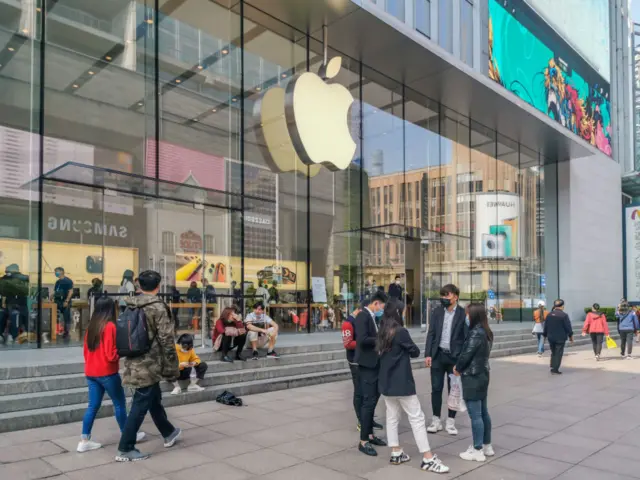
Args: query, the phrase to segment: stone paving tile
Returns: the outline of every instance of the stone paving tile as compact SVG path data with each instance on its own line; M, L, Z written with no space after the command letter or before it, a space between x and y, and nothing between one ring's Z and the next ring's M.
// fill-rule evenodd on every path
M67 472L85 469L113 462L115 457L115 447L111 452L104 448L99 450L84 453L70 452L51 456L43 457L43 460L48 463L61 472Z
M253 476L244 470L235 467L222 462L215 462L203 465L182 469L176 472L166 474L166 477L170 480L203 479L210 479L214 478L224 480L246 480Z
M633 478L640 478L640 461L635 458L630 458L622 459L603 452L598 452L585 460L579 465L599 470L602 470L604 475L608 475L611 473L629 476Z
M0 465L0 479L7 479L34 480L44 478L51 477L62 472L48 463L40 459L30 459L28 460L13 463Z
M190 450L203 455L211 459L211 461L220 461L228 458L232 458L236 456L249 453L263 449L262 447L236 438L226 438L211 442L205 443L192 447Z
M225 406L217 402L210 401L200 403L177 406L178 407L170 407L166 409L169 418L174 418L189 417L196 414L215 412L222 410Z
M9 463L57 454L67 451L51 441L39 441L31 443L27 445L19 445L0 448L0 463Z
M556 480L604 480L602 479L611 480L631 480L635 477L626 476L613 473L609 471L605 472L601 470L594 469L581 466L575 466L556 478Z
M330 444L319 440L315 438L308 438L306 439L296 440L289 443L282 443L272 447L272 449L286 454L292 455L302 460L309 461L333 454L343 450L343 447Z
M376 457L369 457L363 454L353 447L352 449L344 450L321 458L313 461L317 465L323 466L350 475L361 476L365 476L369 473L389 465L389 457L385 454L386 448L376 448L379 455Z
M302 462L303 461L292 456L268 449L264 449L253 452L244 454L225 460L226 463L246 471L255 475L263 475L284 469Z
M229 437L237 436L263 428L265 427L253 421L241 419L234 419L226 422L217 423L207 426L207 428L225 435Z
M538 441L519 450L517 450L521 453L547 458L574 464L578 464L579 463L593 453L593 450L589 448L575 446L570 444L566 444L560 445L544 441Z
M198 426L207 426L212 425L218 423L222 423L230 421L235 420L235 417L232 417L221 412L217 411L218 412L211 412L196 414L191 415L183 418L190 424Z
M527 474L537 475L543 478L552 479L564 472L573 466L569 463L563 462L517 452L513 452L492 462L492 466L502 467Z
M351 480L355 480L362 477L353 476L311 463L302 463L297 465L280 470L271 474L266 475L260 478L271 480Z
M545 480L549 477L536 475L531 473L525 473L512 470L492 464L489 464L457 477L461 480Z
M149 459L144 461L144 467L158 474L166 475L168 473L180 471L190 468L200 466L214 461L209 457L196 452L191 449L180 448L152 455Z
M86 480L90 478L94 480L146 480L158 474L145 467L145 462L139 462L128 464L112 462L112 463L86 469L68 472L66 475L70 480Z

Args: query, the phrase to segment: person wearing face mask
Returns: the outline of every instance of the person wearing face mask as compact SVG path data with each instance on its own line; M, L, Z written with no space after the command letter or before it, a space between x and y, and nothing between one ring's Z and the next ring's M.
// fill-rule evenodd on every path
M190 379L190 384L187 389L188 392L197 392L205 390L197 383L204 378L208 367L206 363L201 361L194 349L194 339L192 335L188 334L182 334L177 341L176 348L179 364L180 374L177 380L173 382L174 390L170 393L173 395L181 394L182 390L179 381L182 380Z
M452 373L465 341L468 330L466 319L465 309L458 305L459 290L454 284L447 284L440 289L441 305L433 310L429 326L425 348L425 364L427 368L431 368L431 385L432 389L431 398L433 414L432 421L427 431L433 433L443 430L441 418L442 400L445 378L449 382L449 377ZM446 431L451 435L458 435L455 425L456 411L449 410L445 426Z
M388 293L389 299L393 299L402 300L403 298L403 288L401 284L401 279L400 275L396 275L394 282L389 285Z
M362 310L356 317L353 324L356 346L354 361L358 366L362 403L360 415L361 424L359 450L363 453L370 456L378 456L374 446L386 446L386 442L374 435L374 415L379 396L378 384L379 368L379 356L376 350L376 343L378 331L378 325L376 320L382 317L387 297L385 293L379 291L374 293Z
M63 338L68 341L69 335L69 331L71 320L71 298L73 294L73 288L74 284L72 280L65 275L65 271L63 267L57 267L55 270L55 275L57 279L54 286L54 301L57 305L58 310L61 312L64 323L64 331Z

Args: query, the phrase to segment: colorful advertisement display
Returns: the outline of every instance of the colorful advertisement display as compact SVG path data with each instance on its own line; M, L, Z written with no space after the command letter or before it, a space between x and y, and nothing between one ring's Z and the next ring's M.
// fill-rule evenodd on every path
M625 248L624 252L625 258L625 298L630 302L640 302L640 204L633 206L626 206L624 213L624 242Z
M499 193L485 193L476 195L475 232L475 246L476 258L517 259L520 254L520 234L519 230L520 214L520 199L517 194Z
M599 75L548 25L531 9L519 0L489 0L489 77L597 148L607 155L612 156L612 139L609 92L609 84Z

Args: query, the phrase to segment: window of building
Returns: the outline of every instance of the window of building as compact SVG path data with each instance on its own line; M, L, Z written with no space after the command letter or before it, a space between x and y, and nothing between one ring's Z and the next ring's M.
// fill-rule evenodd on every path
M414 15L415 29L429 38L431 37L431 0L415 0L415 10Z
M162 253L167 254L174 254L176 251L176 237L174 232L170 231L162 231Z
M386 11L395 17L404 22L405 20L405 0L386 0Z
M390 187L389 185L389 223L393 223L393 213L394 193L394 189L392 184Z
M453 52L453 0L439 0L438 17L438 38L440 46L449 52Z
M474 30L473 25L473 8L474 10L473 0L461 0L461 20L460 33L461 37L460 50L461 60L470 66L473 66L473 34Z
M215 247L215 239L213 235L204 235L204 241L205 253L214 253Z

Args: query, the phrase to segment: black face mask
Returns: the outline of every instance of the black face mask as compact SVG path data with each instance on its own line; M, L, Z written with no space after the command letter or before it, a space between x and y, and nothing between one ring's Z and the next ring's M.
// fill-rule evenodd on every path
M450 299L448 298L441 298L440 300L443 307L446 308L450 307L452 303Z

